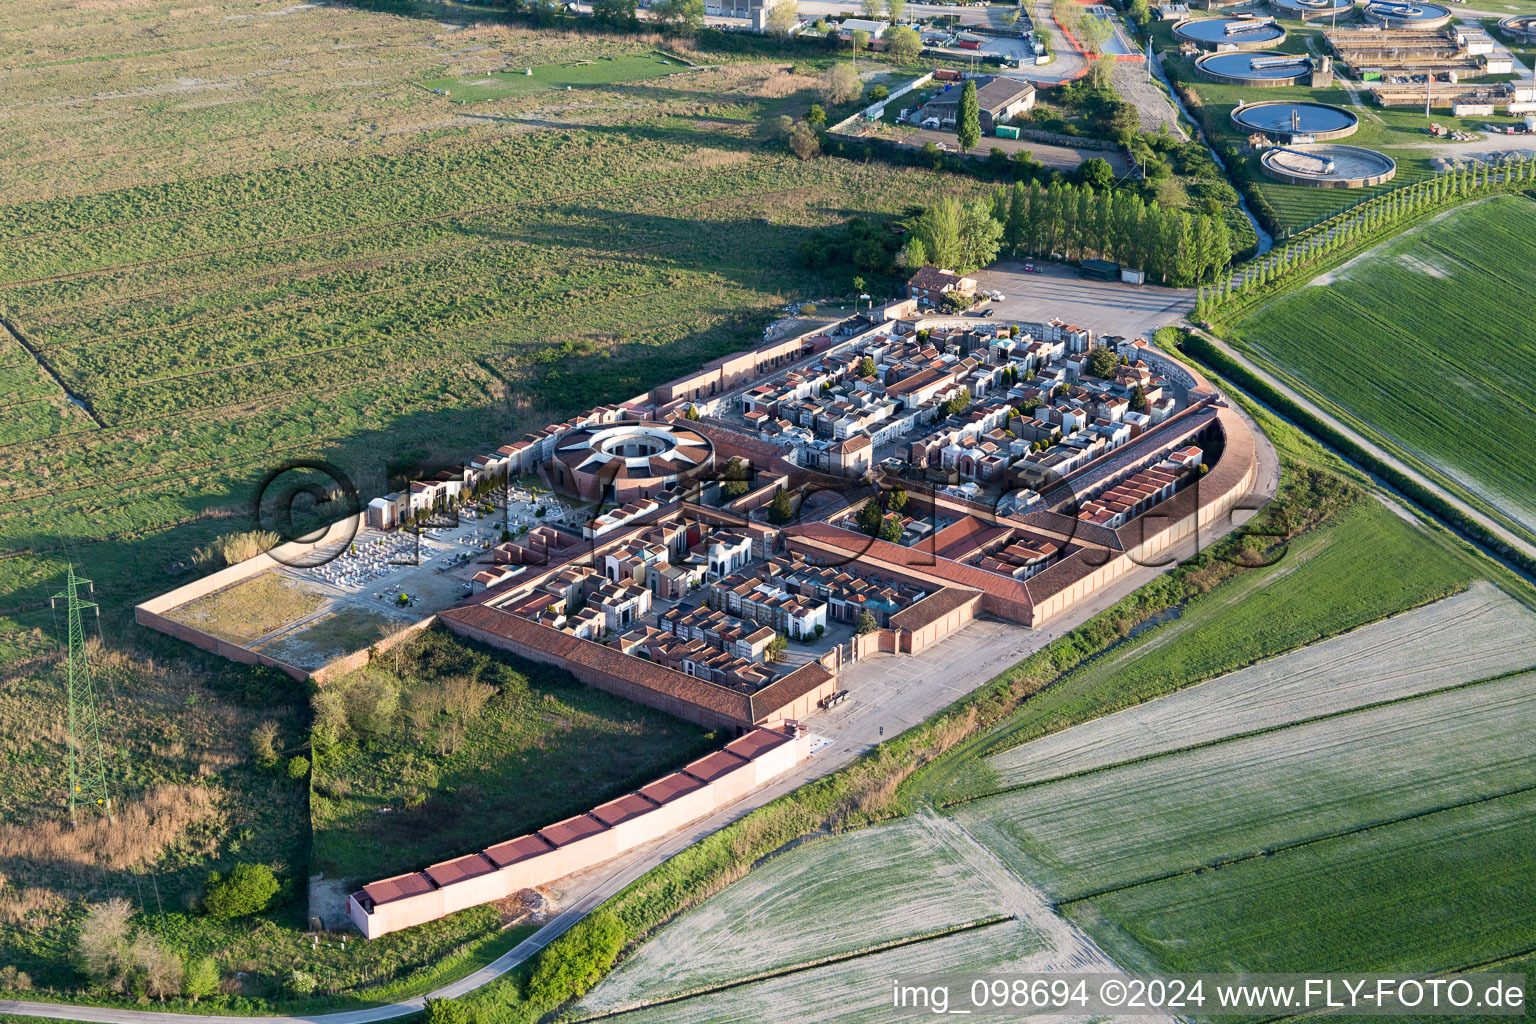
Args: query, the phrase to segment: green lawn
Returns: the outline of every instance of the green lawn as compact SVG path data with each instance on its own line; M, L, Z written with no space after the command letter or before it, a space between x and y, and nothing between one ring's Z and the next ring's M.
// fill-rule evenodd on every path
M1326 287L1302 287L1268 304L1231 327L1232 339L1272 360L1314 394L1441 469L1514 518L1536 524L1536 466L1511 454L1536 447L1536 361L1536 336L1521 298L1536 289L1536 203L1521 197L1501 197L1457 209L1386 245L1331 276Z
M646 80L679 73L689 68L678 59L655 53L615 56L600 56L595 59L529 66L525 69L501 71L480 75L432 79L420 83L422 87L460 103L528 96L537 93L596 85L612 85Z

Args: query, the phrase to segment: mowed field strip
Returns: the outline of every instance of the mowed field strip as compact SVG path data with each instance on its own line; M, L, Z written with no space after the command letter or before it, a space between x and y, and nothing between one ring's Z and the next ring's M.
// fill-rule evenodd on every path
M445 90L454 102L469 102L527 95L554 90L639 81L687 72L691 69L675 57L666 57L659 53L648 53L531 66L524 69L496 72L487 75L431 79L420 84L428 90Z
M991 926L714 992L604 1017L615 1024L761 1024L768 1021L825 1022L829 1024L883 1024L891 1020L891 978L931 972L1016 972L1040 969L1031 965L1040 949L1038 935L1021 922L1007 921Z
M1137 706L991 756L987 762L1000 788L1063 776L1248 732L1536 666L1536 615L1490 583L1479 582L1460 594Z
M1536 729L1536 675L1525 674L1270 732L972 802L955 811L955 819L1057 900L1067 900L1300 842L1536 785L1536 762L1523 738Z
M1082 932L1051 909L1042 893L1023 881L952 819L923 814L899 823L872 827L788 850L663 929L582 1000L577 1016L609 1015L626 1022L807 1020L833 1022L889 1020L890 979L903 974L950 971L1113 971L1114 963ZM939 934L980 910L979 927L954 934ZM896 949L875 948L911 938Z
M1375 249L1309 287L1298 288L1243 319L1230 332L1234 339L1273 361L1315 395L1417 455L1529 527L1536 526L1536 466L1510 453L1536 449L1536 323L1530 315L1529 295L1536 294L1536 201L1512 195L1461 207Z
M1529 792L1477 803L1332 840L1071 904L1068 911L1120 962L1134 969L1282 971L1318 970L1435 972L1480 964L1532 950L1533 874L1536 870L1536 793Z
M996 916L1012 883L984 850L963 838L936 832L915 820L814 841L766 863L709 901L670 924L618 970L587 1001L588 1007L622 1005L717 985L746 976L829 957Z

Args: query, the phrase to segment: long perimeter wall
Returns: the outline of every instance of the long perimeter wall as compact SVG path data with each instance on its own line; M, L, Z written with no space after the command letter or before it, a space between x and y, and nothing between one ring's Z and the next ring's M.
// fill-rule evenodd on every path
M577 817L471 855L370 884L348 897L349 920L370 939L549 883L618 856L708 816L791 770L810 755L810 735L801 731L794 736L772 730L757 730L641 789Z

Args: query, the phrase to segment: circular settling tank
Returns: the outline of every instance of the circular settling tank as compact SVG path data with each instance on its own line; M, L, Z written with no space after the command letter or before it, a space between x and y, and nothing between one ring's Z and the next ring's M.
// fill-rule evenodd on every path
M1354 133L1358 127L1358 117L1342 107L1322 103L1267 101L1239 106L1232 111L1231 118L1234 125L1246 134L1260 134L1279 142L1291 142L1304 137L1314 142L1338 139Z
M1305 21L1320 19L1335 20L1346 18L1352 15L1355 9L1354 0L1268 0L1269 6L1277 16Z
M1367 19L1387 28L1402 29L1433 30L1449 24L1452 18L1450 9L1435 3L1419 2L1397 2L1393 0L1378 0L1366 4L1364 13Z
M1512 41L1527 43L1536 43L1536 15L1515 15L1502 19L1497 25Z
M1175 25L1173 30L1176 37L1207 50L1238 49L1256 49L1274 45L1285 39L1285 29L1272 19L1226 18L1184 20Z
M1290 86L1305 82L1312 69L1310 60L1304 57L1271 52L1256 52L1240 51L1207 54L1196 61L1195 69L1205 77L1218 82L1258 88Z
M1395 173L1395 161L1384 154L1355 146L1310 144L1293 146L1278 146L1265 151L1260 160L1265 175L1285 183L1322 188L1360 188L1376 185L1391 180Z

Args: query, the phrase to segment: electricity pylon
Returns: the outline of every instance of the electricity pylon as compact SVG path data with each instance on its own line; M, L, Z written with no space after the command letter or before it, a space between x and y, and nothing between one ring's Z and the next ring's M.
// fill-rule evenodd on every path
M74 574L72 563L68 568L65 592L54 595L52 601L66 600L68 640L67 668L68 700L68 761L69 807L72 825L77 825L77 802L94 808L111 818L112 809L107 789L105 763L101 747L98 711L88 661L81 619L81 609L91 608L99 618L99 605L79 599L78 588L83 583L93 593L93 583Z

